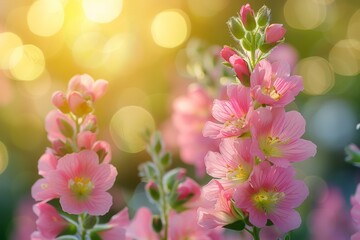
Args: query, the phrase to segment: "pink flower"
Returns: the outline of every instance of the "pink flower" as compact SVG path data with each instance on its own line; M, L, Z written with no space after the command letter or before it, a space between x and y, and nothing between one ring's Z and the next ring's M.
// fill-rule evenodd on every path
M254 163L253 159L250 153L251 139L226 138L221 141L220 146L220 153L216 152L210 152L206 155L205 160L206 169L208 174L213 177L217 179L226 190L230 188L234 188L239 185L247 181L252 171ZM205 195L206 199L216 199L219 191L218 186L214 181L212 181L203 188Z
M69 112L69 108L68 103L66 97L64 93L60 91L56 91L52 96L52 102L54 106L58 108L58 109L64 113L68 113Z
M126 236L126 230L130 222L129 220L128 209L126 208L120 212L113 216L108 223L111 227L111 229L99 232L98 235L104 240L113 240L115 239L120 240L124 240L128 239Z
M308 189L303 181L294 180L295 171L292 167L284 168L272 166L267 162L263 162L255 167L249 180L249 184L240 185L235 191L233 198L237 207L246 210L249 214L249 219L252 224L261 228L266 225L267 220L271 220L273 223L280 231L285 232L298 228L300 226L301 220L300 214L293 209L297 207L304 201L308 194Z
M48 187L54 191L60 198L60 203L64 211L73 214L80 214L86 212L91 215L103 215L107 213L112 203L112 196L105 191L110 189L114 183L117 173L116 169L112 165L105 163L99 164L99 159L97 155L94 151L85 150L78 153L69 154L59 159L57 167L55 171L50 172L46 178L48 181Z
M250 82L251 94L254 100L261 104L265 104L270 106L279 107L283 107L293 101L298 93L304 89L303 83L301 77L296 75L290 77L290 68L288 64L284 62L278 62L270 64L267 60L263 60L257 64L252 75L251 74Z
M341 193L338 189L334 188L330 188L327 190L322 192L319 200L318 200L316 208L311 212L310 219L310 225L311 239L316 240L346 240L350 239L351 234L355 232L355 231L350 215L349 210L347 209L345 200Z
M247 24L248 13L249 14L251 14L254 18L254 12L251 7L250 4L245 4L247 5L243 5L240 10L240 14L241 20L245 27Z
M216 151L219 143L218 141L203 137L202 130L206 122L211 119L211 106L213 100L203 88L198 85L192 85L188 88L188 92L186 96L180 97L175 100L173 106L173 112L172 121L178 133L177 140L179 146L181 159L186 163L195 165L198 175L203 176L205 172L205 167L203 159L206 154L209 150Z
M209 120L205 125L203 131L203 135L214 139L221 138L231 137L235 136L238 137L245 133L249 131L249 119L251 115L252 109L252 103L250 95L249 89L240 85L228 85L228 92L229 100L219 100L215 99L214 104L212 110L212 116L220 123L215 123Z
M251 152L262 160L268 160L279 166L287 167L290 162L295 162L305 160L316 155L316 146L310 141L302 139L301 138L305 131L305 120L301 115L301 114L295 111L285 112L285 110L281 108L273 109L261 108L255 112L254 111L252 122L251 133L253 142Z
M94 81L94 79L90 76L86 74L82 74L84 75L77 75L72 78L69 83L69 92L71 92L75 91L80 93L84 98L85 99L89 99L89 98L94 102L100 98L104 95L106 91L108 86L108 82L102 79Z
M283 26L282 24L271 24L266 28L265 35L265 42L268 43L274 43L282 39L284 36L286 32L286 30Z
M132 239L143 240L160 240L160 238L157 233L153 230L152 225L152 214L150 210L147 208L143 207L137 211L134 218L127 229L126 236Z
M83 131L85 132L80 132L77 136L77 140L78 148L81 150L87 149L88 150L92 150L96 152L98 154L100 162L104 161L106 163L110 163L111 159L111 149L110 144L104 141L96 141L96 134L92 132L88 131Z
M37 228L40 235L44 237L46 239L53 239L57 237L60 233L66 229L69 224L64 218L60 216L56 209L52 206L51 205L44 202L40 202L34 206L33 210L38 217L36 221Z
M199 225L205 227L203 228L211 229L226 225L234 222L240 219L239 218L231 206L232 202L233 189L229 188L228 190L224 190L223 186L219 182L215 180L214 182L217 187L217 197L210 201L205 197L206 193L204 189L203 194L203 201L201 206L198 210L198 221Z

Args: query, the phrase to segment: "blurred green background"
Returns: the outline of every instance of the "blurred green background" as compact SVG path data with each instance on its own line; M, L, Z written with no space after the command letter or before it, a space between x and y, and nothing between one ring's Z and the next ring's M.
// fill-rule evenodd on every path
M102 78L109 81L109 91L95 106L100 128L99 138L109 141L113 146L113 163L119 171L116 186L112 192L116 197L114 211L123 207L139 182L137 166L148 159L141 142L134 136L146 127L159 128L171 115L171 103L174 97L185 93L185 86L191 82L180 74L178 65L184 62L181 53L190 39L197 38L211 45L234 45L225 23L230 16L236 15L245 1L225 0L43 0L36 1L15 0L0 0L0 229L0 239L28 239L15 231L26 225L33 226L34 222L25 211L31 211L30 187L39 177L37 173L37 161L49 145L44 128L45 115L51 110L51 95L56 90L66 91L68 80L76 74L88 73L96 79ZM298 96L295 107L307 118L307 132L305 138L310 139L318 146L318 153L315 158L297 165L300 177L305 179L311 190L311 195L302 208L303 222L302 228L295 233L295 239L307 239L309 214L319 194L319 189L332 185L338 186L347 199L354 192L356 184L360 181L360 170L344 162L344 147L352 142L360 143L360 133L354 129L360 118L360 0L293 0L261 1L254 0L249 3L256 10L265 4L272 9L272 22L283 23L287 29L286 41L298 51L298 61L295 72L304 77L305 91ZM132 134L118 136L123 129Z

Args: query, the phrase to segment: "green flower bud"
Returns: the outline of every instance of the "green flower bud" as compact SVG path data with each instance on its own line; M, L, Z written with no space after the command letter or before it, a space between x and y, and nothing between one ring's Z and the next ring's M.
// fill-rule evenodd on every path
M239 39L239 40L243 38L245 33L244 29L243 28L242 24L239 18L233 17L231 17L227 23L227 24L232 35L235 39Z
M262 27L263 26L265 26L269 24L271 15L271 11L268 7L264 5L259 10L257 14L257 24Z

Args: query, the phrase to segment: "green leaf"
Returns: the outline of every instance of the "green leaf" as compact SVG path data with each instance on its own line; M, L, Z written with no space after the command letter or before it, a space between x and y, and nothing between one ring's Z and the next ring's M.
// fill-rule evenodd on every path
M291 240L291 238L290 234L287 234L284 239L285 240Z
M244 220L238 220L238 221L228 224L222 227L224 228L232 230L239 231L243 230L245 228L245 224Z
M240 22L239 18L233 17L231 17L229 21L227 23L228 26L230 31L234 38L239 40L243 38L245 33L244 29L243 29L241 21Z
M171 154L167 152L168 153L165 153L162 157L161 155L160 162L161 164L165 169L169 167L171 164L172 163Z
M347 155L345 159L348 162L354 165L355 166L360 167L360 150L355 144L351 144L345 148L345 151Z
M78 238L74 236L70 235L62 235L64 236L57 237L56 240L78 240Z

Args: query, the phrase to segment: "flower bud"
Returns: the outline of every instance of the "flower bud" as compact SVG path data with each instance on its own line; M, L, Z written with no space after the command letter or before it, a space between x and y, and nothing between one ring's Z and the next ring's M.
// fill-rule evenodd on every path
M232 55L234 56L230 57L230 62L237 76L241 83L245 86L249 86L250 82L250 74L248 66L246 62L240 57L236 55Z
M186 176L186 170L182 168L176 168L169 171L164 175L163 179L163 183L167 188L169 191L170 193L174 187L177 187L177 185L185 180Z
M230 62L229 60L233 55L237 55L237 53L231 48L227 46L224 46L222 50L221 49L220 54L222 57L226 62Z
M73 112L76 116L81 117L91 112L92 110L92 108L87 101L83 98L81 94L77 92L71 92L68 98L68 102L71 112Z
M156 202L160 199L160 195L158 187L154 181L151 180L146 184L145 189L148 196L149 200Z
M232 17L231 17L227 24L232 35L235 39L239 39L239 40L244 37L245 32L243 28L242 24L239 19L240 18Z
M240 10L240 15L242 23L246 30L251 31L256 28L256 24L254 16L254 12L250 6L250 4L245 4L247 5L242 6Z
M66 113L68 113L70 110L68 104L68 103L65 96L63 92L59 91L56 91L52 96L52 102L54 106L58 108L61 112Z
M163 225L162 227L162 222L160 217L158 216L153 216L152 223L152 228L153 228L155 232L160 233L162 229Z
M69 138L73 137L74 131L74 130L70 123L65 120L66 119L61 118L57 118L56 121L57 124L60 131L65 137Z
M269 44L270 43L275 43L282 39L284 36L286 32L286 30L283 26L282 24L272 24L266 28L265 35L265 42Z
M262 27L262 26L266 26L269 22L270 21L271 11L268 7L264 5L259 10L257 14L257 24Z

